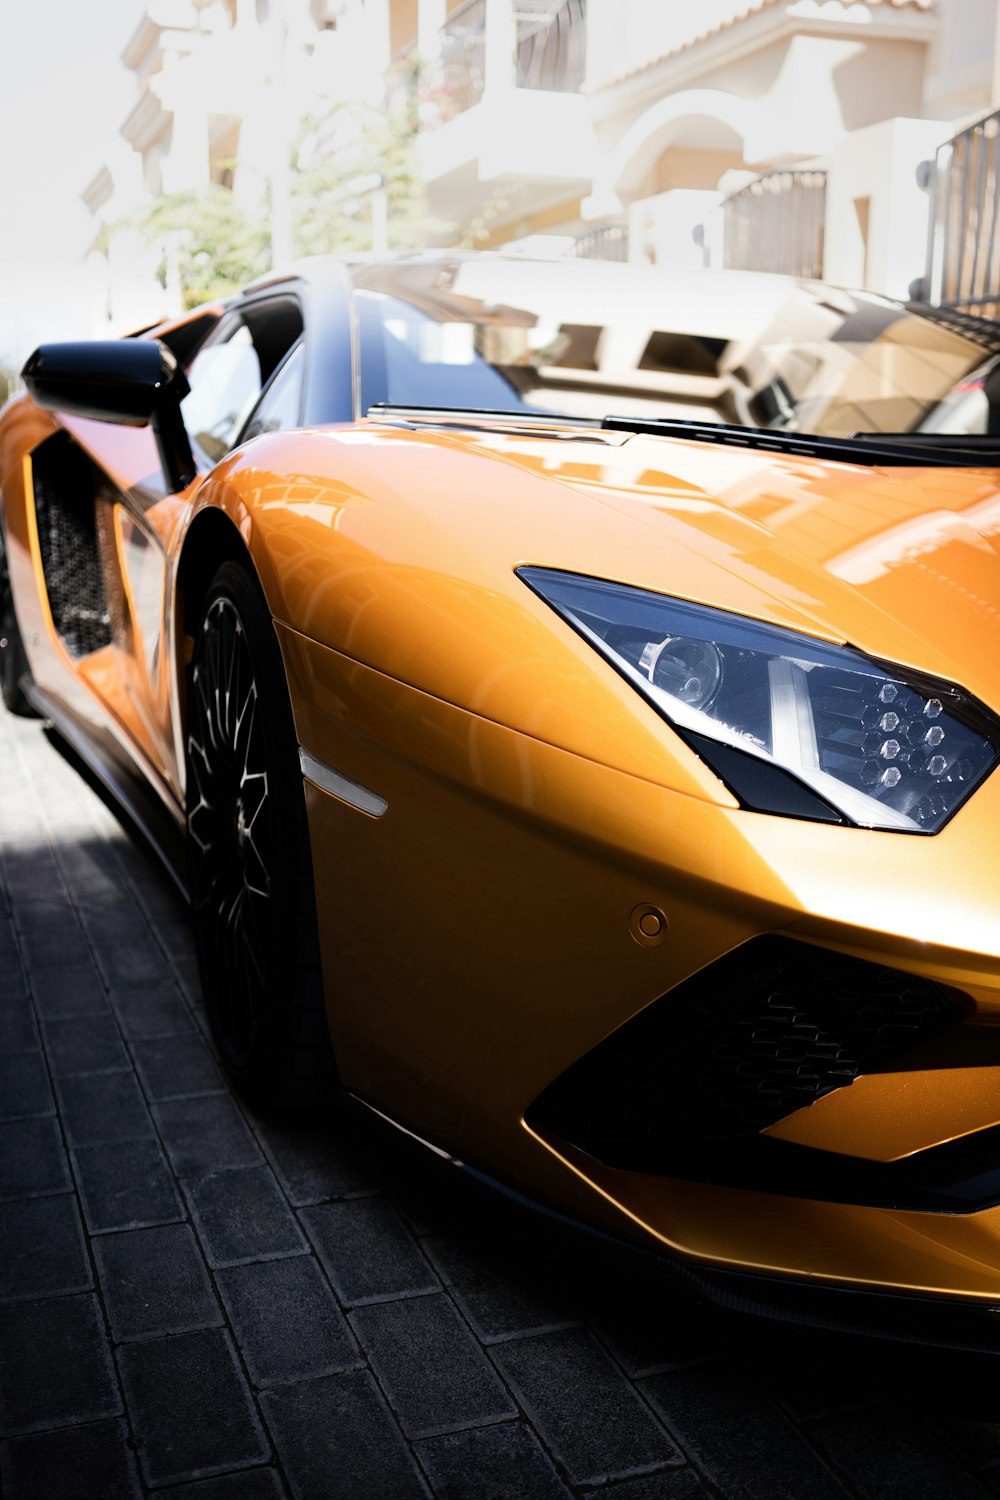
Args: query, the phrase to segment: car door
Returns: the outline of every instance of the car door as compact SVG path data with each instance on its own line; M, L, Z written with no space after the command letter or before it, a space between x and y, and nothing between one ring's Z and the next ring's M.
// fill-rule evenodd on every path
M191 391L182 404L198 472L182 492L168 492L152 430L63 415L31 453L26 511L45 648L29 652L37 685L97 734L110 732L164 795L180 801L182 784L173 719L172 665L175 649L170 612L172 562L194 499L212 468L238 441L289 350L302 336L302 315L296 298L287 295L253 298L231 310L218 309L187 373ZM186 322L167 329L165 341L183 349Z

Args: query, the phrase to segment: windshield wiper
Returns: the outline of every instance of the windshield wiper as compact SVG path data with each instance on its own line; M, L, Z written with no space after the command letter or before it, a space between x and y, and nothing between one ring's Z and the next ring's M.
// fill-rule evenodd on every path
M942 432L914 431L876 433L858 432L851 435L851 440L865 442L883 442L894 446L898 444L926 446L936 448L944 448L955 452L990 453L1000 458L1000 434L959 434Z
M607 416L600 423L603 429L703 441L719 445L811 457L850 464L964 467L1000 467L1000 441L990 437L984 444L967 447L968 438L939 435L957 445L946 447L925 440L938 434L856 434L848 438L835 438L728 424L705 423L689 419L653 419L645 417Z
M568 415L554 410L550 411L540 408L486 408L387 403L372 403L364 414L380 420L404 418L408 415L423 419L435 417L459 420L481 418L513 421L523 425L551 426L555 423L597 429L604 425L598 419Z

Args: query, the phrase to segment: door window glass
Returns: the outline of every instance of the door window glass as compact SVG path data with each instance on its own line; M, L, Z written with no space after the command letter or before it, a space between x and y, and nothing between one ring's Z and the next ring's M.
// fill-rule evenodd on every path
M191 389L181 406L185 425L195 447L209 463L219 462L241 437L245 424L266 385L303 333L302 308L293 296L249 300L219 327L218 335L202 348L187 374ZM294 393L283 386L280 393L288 403L294 402ZM301 382L303 365L299 362L297 379Z
M301 340L274 376L242 435L241 442L263 433L292 429L300 425L304 368L304 347Z
M262 384L260 362L248 326L241 321L235 323L228 335L204 348L197 357L189 374L190 392L182 403L182 415L189 435L211 462L216 462L228 452L248 413L259 396Z

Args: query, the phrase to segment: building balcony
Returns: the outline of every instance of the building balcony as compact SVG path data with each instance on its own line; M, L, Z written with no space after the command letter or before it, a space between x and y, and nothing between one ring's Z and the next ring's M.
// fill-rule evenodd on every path
M586 67L586 0L466 0L451 13L435 37L435 55L420 59L414 47L397 56L389 77L392 107L405 111L418 136L419 165L430 189L433 212L446 219L464 219L483 193L480 185L508 178L519 180L518 211L530 213L535 200L550 200L554 189L570 196L588 189L594 167L595 141L590 109L580 90Z

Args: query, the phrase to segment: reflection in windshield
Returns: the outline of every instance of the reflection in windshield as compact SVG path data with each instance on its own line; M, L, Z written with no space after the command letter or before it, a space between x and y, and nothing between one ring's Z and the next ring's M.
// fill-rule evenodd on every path
M779 277L741 273L681 272L581 261L546 262L482 257L448 264L415 262L353 267L361 342L362 409L378 404L556 413L575 418L628 417L682 419L842 438L861 433L1000 434L1000 329L984 321L902 306L877 297Z

